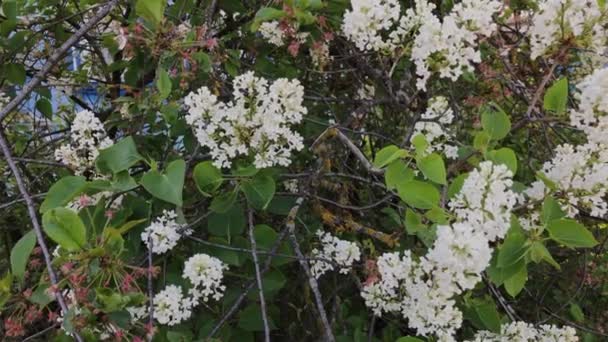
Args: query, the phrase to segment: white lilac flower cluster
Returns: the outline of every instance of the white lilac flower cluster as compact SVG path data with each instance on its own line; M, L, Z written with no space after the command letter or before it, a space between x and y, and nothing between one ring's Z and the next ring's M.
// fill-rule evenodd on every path
M69 143L61 145L55 152L55 158L72 169L77 175L81 175L93 169L95 160L99 156L99 151L113 145L113 141L106 136L106 132L100 120L91 111L85 110L77 113L71 126L69 138Z
M453 335L462 323L462 312L455 307L454 296L472 288L481 280L481 272L489 265L492 253L490 243L504 237L510 225L510 215L518 197L510 188L512 184L512 174L505 165L496 165L488 161L480 163L478 168L470 173L458 194L448 205L454 210L456 221L450 225L442 225L437 228L437 238L433 246L426 255L417 260L406 250L400 258L399 253L385 253L377 261L380 280L365 286L362 295L367 305L378 315L387 312L400 312L408 321L409 326L417 330L420 335L436 335L443 341L453 341Z
M188 292L186 296L181 286L173 285L168 285L161 291L155 295L153 300L154 308L154 316L158 323L172 326L187 320L191 317L193 309L197 307L201 300L206 303L210 298L217 300L222 298L226 287L222 284L223 272L229 268L218 259L205 254L196 254L186 261L182 277L189 280L193 286ZM139 320L147 315L147 306L127 308L133 320Z
M168 285L161 291L154 296L154 317L158 322L158 323L172 326L180 323L190 318L195 304L190 297L184 296L181 286L172 285Z
M195 286L189 290L190 295L197 301L201 299L206 303L211 296L214 300L218 300L222 297L226 287L221 284L223 277L223 273L228 267L217 258L205 254L199 253L189 258L185 263L183 277L187 279Z
M159 217L148 226L141 234L141 240L145 243L148 248L150 248L149 241L149 237L152 241L152 252L156 254L162 254L172 249L176 246L182 235L189 235L192 230L186 229L180 224L176 222L177 214L173 211L164 210L163 215Z
M337 265L340 274L346 274L355 261L359 261L362 253L356 243L340 239L328 233L320 231L317 231L317 236L321 243L320 249L314 248L311 252L311 258L320 258L311 261L311 269L312 275L316 278L318 278L328 271L333 271ZM324 261L326 260L329 260L333 262Z
M452 11L441 20L432 13L436 6L426 0L415 0L415 8L408 8L400 19L400 6L397 0L351 0L353 10L345 12L343 26L344 35L362 50L391 50L402 46L408 41L408 37L414 36L411 57L416 66L416 72L419 77L417 87L422 90L426 89L426 83L433 70L437 70L442 78L448 78L455 82L465 71L473 71L473 63L481 62L481 55L477 48L479 36L490 36L496 27L491 16L502 8L501 2L496 0L465 0L455 5ZM388 35L390 39L384 39L383 35Z
M529 31L531 47L531 58L535 59L544 54L552 48L559 45L560 41L574 38L581 48L590 49L597 53L603 53L608 42L608 31L606 27L608 20L605 10L601 8L599 2L595 0L544 0L539 2L539 10L534 17Z
M524 342L575 342L579 341L574 328L565 326L567 327L560 328L553 325L542 325L537 328L530 324L521 321L502 325L500 334L485 331L481 331L476 334L474 339L468 342L509 342L513 341Z
M352 11L347 10L344 15L342 29L346 37L353 42L360 50L367 51L392 50L395 46L391 38L382 37L391 31L398 22L401 8L398 0L351 0Z
M605 199L608 189L608 124L608 102L605 98L605 93L608 89L608 69L600 69L587 77L577 86L580 91L578 110L571 111L570 118L573 126L586 133L587 143L575 146L564 144L557 147L555 157L543 165L542 172L559 190L567 201L560 202L569 217L573 217L578 214L581 207L587 210L592 216L603 217L608 213L608 204ZM534 200L542 200L550 191L543 181L537 180L525 193Z
M421 116L422 121L416 122L411 140L412 142L418 134L424 135L428 144L426 153L430 153L434 151L443 151L448 158L454 159L458 159L458 148L452 145L446 144L445 141L450 139L453 135L444 127L451 124L454 118L454 114L446 98L442 96L437 96L429 99L429 104L426 110Z
M265 22L261 24L258 30L264 39L270 43L279 47L284 46L286 37L284 32L281 28L279 22L275 20L276 21L271 21Z
M292 152L303 149L303 138L296 132L292 130L292 126L301 122L308 109L302 106L304 91L298 80L278 79L271 83L249 72L234 78L233 101L228 103L219 102L206 86L186 96L185 101L189 113L186 117L187 124L192 125L199 143L209 149L216 167L230 167L233 159L240 155L253 157L254 164L258 169L277 165L286 166L290 164Z

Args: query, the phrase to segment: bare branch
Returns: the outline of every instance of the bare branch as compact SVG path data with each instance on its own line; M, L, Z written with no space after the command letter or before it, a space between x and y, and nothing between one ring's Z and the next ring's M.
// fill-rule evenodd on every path
M267 315L266 306L263 290L263 285L258 258L256 252L257 248L254 233L254 229L253 212L251 208L248 208L248 232L251 245L251 253L254 264L256 280L259 294L260 303L262 314L262 318L264 329L265 341L268 342L270 341L270 332Z
M5 158L15 178L19 190L26 203L28 211L38 243L42 251L49 276L50 281L55 291L55 296L64 315L67 315L69 310L63 296L57 287L58 282L56 273L52 267L52 260L39 223L34 202L25 185L20 171L14 161L11 151L2 131L0 127L0 147ZM75 330L74 335L77 341L82 342L83 340L81 336Z
M18 107L22 101L24 101L35 88L43 81L46 76L61 59L67 51L73 46L90 30L101 20L107 15L118 2L118 0L111 0L108 4L101 9L86 23L61 45L49 58L43 67L30 80L23 88L21 92L4 107L0 111L0 123L12 111Z

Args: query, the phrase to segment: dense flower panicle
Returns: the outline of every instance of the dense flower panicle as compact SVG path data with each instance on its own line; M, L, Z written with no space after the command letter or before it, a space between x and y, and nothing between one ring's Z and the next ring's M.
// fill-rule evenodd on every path
M183 277L189 280L195 286L189 291L193 298L197 299L201 298L206 303L211 296L214 300L218 300L222 297L226 287L221 284L223 277L223 271L229 268L218 259L205 254L195 254L186 261L184 266Z
M361 254L360 250L356 243L340 239L327 233L318 230L317 235L321 243L321 249L314 248L311 252L311 256L314 258L326 259L335 262L331 263L323 260L311 260L311 273L317 278L327 272L335 269L335 265L337 265L340 273L346 274L355 261L359 261Z
M434 151L443 151L448 158L455 159L458 157L457 152L457 147L450 145L444 143L453 136L447 127L451 124L454 118L454 114L446 98L442 96L437 96L429 99L429 104L426 110L421 116L422 121L416 122L411 140L412 142L418 134L423 134L428 142L428 146L426 152L430 153Z
M581 208L587 210L592 216L603 217L608 213L608 204L605 199L608 188L608 133L608 101L605 95L608 90L608 69L604 68L597 70L579 83L576 87L581 91L578 95L579 104L578 109L570 111L570 120L572 125L585 133L587 138L587 143L575 146L568 144L559 145L555 150L555 156L543 165L542 171L546 178L555 184L562 194L564 199L560 201L562 207L570 217L576 216ZM542 181L538 180L525 192L531 199L541 201L550 191Z
M542 325L537 328L530 324L523 322L518 321L501 325L501 331L499 334L487 331L481 331L476 334L474 339L468 342L510 342L514 341L523 342L575 342L580 341L576 335L576 330L571 327L566 326L562 328L557 327L553 325Z
M578 110L572 110L570 113L571 124L586 133L588 142L600 145L608 146L608 98L606 95L608 92L608 68L602 68L595 71L576 85L580 92L578 96L579 103Z
M533 18L533 22L529 31L531 47L531 58L535 59L544 54L553 47L559 46L559 42L573 37L579 47L592 50L596 53L604 53L608 40L608 32L605 27L608 20L605 12L601 9L598 0L545 0L539 2L539 9Z
M167 285L165 289L155 295L153 300L154 306L154 316L158 323L172 326L180 323L190 318L192 314L193 302L189 297L184 296L181 286L171 285Z
M503 165L496 165L487 161L479 164L478 168L470 173L458 194L448 205L455 211L456 222L437 227L437 239L428 253L417 261L412 259L408 250L400 258L398 253L386 253L379 258L377 262L380 280L364 287L362 295L367 305L378 315L384 312L400 312L408 321L409 326L417 330L420 335L434 334L443 341L453 341L453 335L462 323L462 314L456 307L453 297L473 288L481 279L481 273L488 267L492 255L491 242L504 237L510 225L510 216L518 197L510 188L512 184L512 173Z
M398 0L352 0L351 3L352 10L347 10L344 15L342 29L345 35L349 40L353 41L359 50L368 51L376 51L393 49L394 45L391 39L383 37L383 33L388 33L391 28L398 22L400 13L400 6Z
M363 51L393 50L410 41L409 37L413 37L413 45L411 51L411 58L415 64L418 77L417 87L422 90L426 89L426 83L433 70L438 70L440 77L456 81L464 72L473 70L473 64L481 62L481 56L477 48L479 36L489 36L495 31L496 27L491 16L502 8L501 2L496 0L465 0L455 5L452 11L441 20L432 12L436 6L426 0L415 0L415 8L408 8L400 18L400 6L397 0L351 0L352 11L345 12L343 23L344 35Z
M280 23L277 21L268 21L270 22L265 22L261 24L258 30L264 39L268 41L269 43L280 47L284 45L285 35L283 31L280 27Z
M481 55L477 48L479 36L488 36L492 34L496 27L492 20L492 15L501 9L501 2L494 0L468 0L455 5L451 13L444 17L442 22L429 11L430 5L422 5L423 1L416 3L424 6L421 12L422 18L417 20L422 22L414 41L411 57L416 65L416 72L419 77L417 87L422 90L426 89L426 83L431 74L433 69L438 69L440 77L456 81L465 71L473 72L473 64L481 62Z
M577 216L580 208L585 208L592 216L603 217L608 213L608 204L604 199L608 189L608 149L603 145L589 143L575 147L569 144L559 145L556 149L556 153L552 160L545 162L542 171L546 178L553 182L562 193L565 200L560 202L564 211L571 217ZM543 181L537 180L525 192L530 198L540 201L550 192Z
M99 156L99 151L112 145L113 141L106 136L106 132L100 120L91 111L85 110L77 113L71 126L69 138L69 143L61 145L55 152L55 158L69 167L78 175L82 175L87 171L93 169L95 160Z
M172 249L176 246L182 235L188 235L192 231L182 228L184 227L176 222L177 214L173 211L164 210L163 215L159 217L147 227L141 235L141 239L149 249L149 237L152 241L152 252L156 254L162 254Z
M511 211L517 202L518 197L510 188L513 183L511 179L513 174L504 164L496 165L487 161L479 164L478 169L468 175L460 191L448 205L455 212L457 219L468 224L471 228L471 232L481 233L485 235L486 239L491 242L504 237L510 226Z
M277 79L271 85L266 79L254 76L252 71L234 78L233 102L223 103L205 87L189 94L184 100L189 112L186 118L187 123L192 126L199 143L209 149L215 165L219 167L230 167L233 159L240 155L253 157L256 168L262 168L280 165L285 166L290 165L292 152L303 149L303 138L290 127L299 123L308 110L302 106L304 91L298 80Z

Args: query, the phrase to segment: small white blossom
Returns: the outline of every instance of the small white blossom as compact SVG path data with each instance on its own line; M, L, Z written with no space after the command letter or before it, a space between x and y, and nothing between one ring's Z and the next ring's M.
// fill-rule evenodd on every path
M476 334L474 339L468 342L509 342L513 341L524 342L575 342L580 341L576 335L576 330L568 326L561 328L551 325L542 325L537 328L530 324L518 321L507 324L502 324L500 334L487 331L481 331Z
M428 144L425 153L431 153L435 151L444 151L445 155L453 159L457 159L457 147L446 144L446 140L450 140L453 136L452 132L450 131L449 126L452 122L454 118L454 114L446 98L442 96L437 96L429 99L429 104L426 110L421 116L422 121L416 121L414 128L414 132L410 141L414 140L418 134L423 134Z
M181 286L167 285L165 289L155 295L153 300L154 306L154 318L161 324L165 324L170 326L178 324L190 318L192 313L193 303L191 299L183 295Z
M394 45L390 39L384 37L393 27L398 22L400 13L400 6L398 0L351 0L352 10L347 10L344 15L342 29L346 37L353 42L360 50L367 51L375 51L393 49Z
M258 30L264 39L265 39L271 44L275 45L279 47L283 46L285 44L284 40L286 39L285 33L283 31L280 27L280 23L277 21L270 21L266 22L263 22L260 26Z
M317 278L327 272L335 269L335 264L337 264L341 274L346 274L354 262L360 259L361 253L359 248L356 243L345 240L342 240L328 233L317 231L317 236L320 240L321 244L321 249L314 248L311 252L311 257L316 258L329 260L333 261L333 263L323 260L311 260L311 273Z
M292 130L292 126L299 123L307 112L306 108L302 106L304 91L298 80L277 79L271 85L266 79L254 76L252 71L234 78L233 102L223 103L205 87L189 94L184 101L189 113L186 117L187 123L192 126L199 143L209 149L214 163L218 167L230 167L233 159L241 155L250 157L257 168L276 166L289 166L292 152L303 149L303 138L296 132Z
M184 234L190 234L190 230L183 230L181 225L176 222L177 214L173 211L164 210L163 215L159 217L147 227L141 235L141 239L149 249L149 237L152 241L152 252L156 254L162 254L174 248L177 244L177 243Z
M194 286L190 291L195 299L201 298L206 303L211 296L214 300L220 300L226 287L221 284L223 277L223 271L229 268L221 262L218 258L212 257L206 254L200 254L195 254L186 261L184 266L183 277L189 280Z
M100 120L91 111L86 110L78 112L71 126L69 137L69 143L61 145L55 152L55 158L74 170L77 175L81 175L88 171L91 171L94 167L94 163L99 154L99 151L113 145L113 141L106 136L106 132Z

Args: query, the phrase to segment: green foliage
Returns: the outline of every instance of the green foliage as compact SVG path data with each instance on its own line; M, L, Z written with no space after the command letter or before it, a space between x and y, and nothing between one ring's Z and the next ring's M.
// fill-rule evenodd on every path
M428 179L436 183L444 185L447 183L446 178L446 171L444 162L440 155L433 153L426 156L416 159L417 166L424 175Z
M429 209L438 204L440 198L440 194L436 187L431 184L430 183L416 180L411 180L400 183L397 187L398 194L403 201L414 208L425 209Z
M545 94L543 104L543 108L554 112L560 114L565 113L568 99L568 78L561 78L548 88Z
M47 211L54 208L65 206L78 195L83 192L87 184L85 177L79 176L67 176L62 178L51 186L45 197L45 198L40 207L40 213L44 214Z
M161 174L158 170L150 170L143 175L140 183L147 191L155 197L178 206L182 206L182 191L184 182L186 163L182 160L175 160L167 165L165 172Z
M209 195L218 189L221 185L223 181L223 177L221 171L213 165L211 161L205 161L197 164L193 171L193 177L196 183L198 189L205 195Z
M378 151L375 157L373 164L375 167L380 168L384 167L390 164L394 161L398 159L403 158L407 156L407 150L401 149L394 145L389 145Z
M548 222L547 229L551 238L557 242L571 248L584 247L590 248L596 246L598 243L591 232L581 224L571 219L559 219Z
M103 173L113 173L115 174L126 170L143 159L141 155L138 152L133 138L130 136L125 138L105 149L100 151L99 157L96 160L96 166L99 171Z
M44 232L54 241L63 248L69 251L78 251L84 249L87 239L87 232L83 223L77 214L72 210L60 207L59 207L46 211L42 220Z
M11 251L10 257L12 274L17 280L22 281L24 277L29 258L36 244L36 237L35 232L31 230L20 238L18 242L14 245Z

